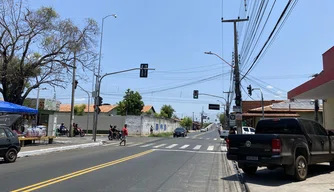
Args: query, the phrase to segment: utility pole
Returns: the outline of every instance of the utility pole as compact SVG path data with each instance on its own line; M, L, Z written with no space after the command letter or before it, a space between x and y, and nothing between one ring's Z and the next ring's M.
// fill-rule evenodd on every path
M193 113L192 124L192 128L194 131L194 112Z
M72 88L71 103L71 107L70 120L69 133L69 137L72 137L73 135L73 130L74 114L74 103L75 91L76 77L75 79L76 73L76 51L74 51L74 60L72 70L73 68L72 76L73 74L72 79Z
M204 107L202 107L201 118L201 128L203 128L203 121L204 111Z
M222 22L233 22L234 26L234 59L235 63L234 67L235 85L235 95L236 93L235 103L238 109L237 116L239 116L237 119L236 117L237 133L240 134L241 134L242 124L242 113L241 106L242 98L240 86L240 78L239 63L238 44L237 24L237 22L242 22L247 21L249 20L249 16L247 19L240 19L240 17L238 17L238 19L227 20L221 19Z
M230 107L230 101L229 103L230 97L230 93L233 93L230 91L226 92L222 92L224 93L227 93L227 95L228 93L226 102L225 115L225 120L227 128L228 129L230 129L230 121L229 117L230 119L229 115L230 111L229 113Z

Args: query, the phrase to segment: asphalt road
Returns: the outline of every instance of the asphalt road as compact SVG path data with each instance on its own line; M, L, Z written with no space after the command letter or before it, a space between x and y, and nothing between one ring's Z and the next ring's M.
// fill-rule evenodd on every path
M171 138L165 139L151 143L142 144L124 147L117 145L111 145L68 151L48 154L39 156L20 158L16 163L10 164L0 164L0 171L1 191L90 191L151 192L164 191L168 192L189 191L195 192L236 191L240 191L240 185L231 164L227 159L216 130L210 130L209 132L201 133L190 133L187 138Z

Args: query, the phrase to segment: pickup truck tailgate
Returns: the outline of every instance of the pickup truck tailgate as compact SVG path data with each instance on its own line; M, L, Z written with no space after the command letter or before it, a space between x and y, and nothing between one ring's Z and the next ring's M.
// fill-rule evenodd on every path
M277 139L278 137L277 135L273 134L257 134L247 135L237 134L235 135L229 135L228 140L229 138L229 149L228 153L231 155L236 155L243 156L245 157L250 155L253 156L268 156L268 157L273 155L272 148L272 139Z

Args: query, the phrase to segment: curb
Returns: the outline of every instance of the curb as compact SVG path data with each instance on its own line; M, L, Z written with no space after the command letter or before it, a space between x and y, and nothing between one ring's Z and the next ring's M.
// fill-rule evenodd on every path
M19 152L18 154L18 158L27 157L32 156L41 155L53 152L65 151L75 149L85 148L99 146L103 144L103 141L98 141L100 142L92 143L80 144L67 146L61 147L50 148L46 149L32 150L33 151Z
M250 190L246 182L245 181L245 180L237 164L237 162L233 161L233 164L235 169L237 173L236 173L238 178L240 182L240 184L242 188L242 192L250 192Z

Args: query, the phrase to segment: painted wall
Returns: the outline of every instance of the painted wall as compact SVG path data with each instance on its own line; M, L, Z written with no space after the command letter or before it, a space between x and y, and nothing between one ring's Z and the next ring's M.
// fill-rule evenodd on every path
M324 117L323 122L325 123L323 123L325 128L328 129L334 129L334 98L328 98L326 102L323 102L324 112Z

